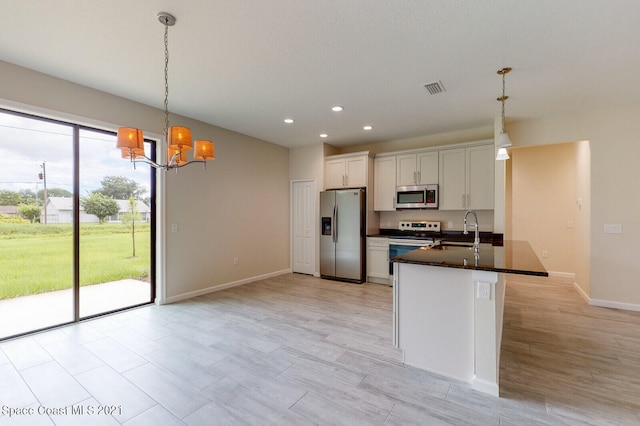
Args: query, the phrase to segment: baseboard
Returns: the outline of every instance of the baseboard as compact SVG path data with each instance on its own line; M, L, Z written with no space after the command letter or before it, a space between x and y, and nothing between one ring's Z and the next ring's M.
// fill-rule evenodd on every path
M498 384L474 377L471 385L472 389L494 396L499 397L499 386Z
M608 308L612 308L621 310L636 311L640 311L640 305L634 304L604 300L594 299L589 299L588 301L590 305L595 306Z
M576 290L583 298L587 303L591 304L591 302L590 298L576 282L574 282L573 285Z
M588 296L576 282L574 282L574 287L577 291L589 305L600 307L631 311L636 311L640 312L640 305L613 301L597 299L593 299Z
M291 269L284 269L286 270L277 271L270 273L252 277L236 281L218 285L195 291L181 294L175 296L167 297L165 301L165 304L173 303L189 299L206 294L227 289L265 279L285 274L292 273Z

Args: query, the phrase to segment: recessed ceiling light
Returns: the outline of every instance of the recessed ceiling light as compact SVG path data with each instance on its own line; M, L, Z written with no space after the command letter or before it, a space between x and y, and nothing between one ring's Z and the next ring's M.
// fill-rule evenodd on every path
M322 138L327 138L328 136L329 135L325 133L321 133L319 136Z
M294 123L294 119L290 118L285 118L284 121L284 123L288 124L292 124Z
M364 127L363 125L363 129L367 131L368 131L373 129L373 126L369 125L365 125Z
M341 106L337 105L330 108L335 112L339 112L343 111L344 108Z

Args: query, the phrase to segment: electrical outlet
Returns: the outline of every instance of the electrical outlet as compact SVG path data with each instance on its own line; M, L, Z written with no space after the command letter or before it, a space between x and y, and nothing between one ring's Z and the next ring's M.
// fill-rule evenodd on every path
M238 257L234 257L233 261L233 265L236 266L240 265L239 264L239 259Z
M573 228L573 222L572 220L568 220L567 227L569 228Z
M547 250L542 250L542 257L544 258L548 258L548 254Z
M491 298L491 284L486 282L478 282L477 285L477 298L480 299L490 300Z
M175 223L171 225L171 232L173 233L177 233L178 231L178 225L179 224Z
M453 227L453 222L449 221L448 223L447 221L447 229L452 229Z

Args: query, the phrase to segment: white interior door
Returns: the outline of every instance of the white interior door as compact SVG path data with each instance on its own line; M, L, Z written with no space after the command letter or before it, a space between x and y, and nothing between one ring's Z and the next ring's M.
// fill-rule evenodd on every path
M316 206L316 196L315 181L311 180L297 181L292 183L292 226L293 243L292 251L293 255L292 264L292 271L297 273L312 274L315 272L315 262Z

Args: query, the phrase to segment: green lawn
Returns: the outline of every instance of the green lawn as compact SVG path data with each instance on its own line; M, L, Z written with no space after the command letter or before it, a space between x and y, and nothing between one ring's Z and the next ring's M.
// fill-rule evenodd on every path
M71 225L13 224L0 224L0 299L71 288L73 284L73 239ZM140 224L136 223L136 257L132 259L132 245L130 228L123 224L82 224L80 239L80 285L88 285L129 278L141 278L149 276L150 262L150 237L149 224Z

